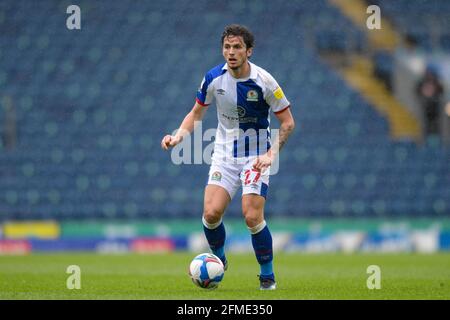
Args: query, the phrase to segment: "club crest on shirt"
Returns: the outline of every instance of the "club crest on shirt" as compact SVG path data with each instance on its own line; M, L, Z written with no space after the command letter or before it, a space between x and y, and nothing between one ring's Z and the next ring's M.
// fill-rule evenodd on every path
M220 172L216 171L213 174L212 172L211 179L212 180L217 181L221 181L222 174Z
M255 90L249 90L247 93L247 101L252 101L257 102L258 100L258 92Z

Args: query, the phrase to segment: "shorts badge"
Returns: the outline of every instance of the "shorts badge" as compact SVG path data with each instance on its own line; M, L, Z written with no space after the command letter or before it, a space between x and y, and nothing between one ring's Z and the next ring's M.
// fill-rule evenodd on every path
M222 174L220 172L216 171L217 172L212 173L211 178L211 180L217 181L221 181Z

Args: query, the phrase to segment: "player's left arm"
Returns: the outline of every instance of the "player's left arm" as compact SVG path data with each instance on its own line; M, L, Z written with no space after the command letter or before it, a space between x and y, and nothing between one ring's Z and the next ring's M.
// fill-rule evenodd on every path
M280 151L286 143L290 135L295 127L295 122L292 114L290 110L290 106L289 106L279 112L276 112L275 115L280 122L280 126L279 133L274 142L272 146L267 153L258 157L254 162L253 167L257 170L263 171L271 165L278 156Z

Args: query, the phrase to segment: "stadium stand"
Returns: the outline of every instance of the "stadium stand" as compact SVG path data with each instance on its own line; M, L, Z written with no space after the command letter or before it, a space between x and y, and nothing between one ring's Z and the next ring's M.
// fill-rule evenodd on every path
M387 121L317 55L324 48L343 51L360 50L365 46L365 37L348 20L326 1L236 1L216 2L197 0L194 9L190 1L106 1L102 2L78 1L82 14L81 30L69 30L65 27L69 2L45 0L33 2L21 0L0 2L0 86L3 94L12 98L17 118L17 146L11 150L0 149L0 220L49 218L61 220L95 218L200 217L208 165L173 165L169 153L161 151L159 143L163 135L176 129L183 117L193 105L196 91L206 71L221 62L220 35L225 25L234 22L246 24L255 32L256 44L253 61L267 69L277 78L291 102L298 127L281 154L280 173L271 177L266 214L275 216L316 217L363 217L442 216L450 213L450 150L439 144L416 145L413 141L391 141ZM214 106L208 113L203 125L203 129L216 127ZM237 217L241 215L240 202L234 201L226 214ZM413 15L401 22L408 25Z
M450 52L450 36L449 32L450 26L448 15L450 8L450 3L444 1L434 0L393 1L379 0L375 0L370 3L380 6L384 16L388 18L402 38L404 43L402 47L407 50L412 50L418 53L423 53L427 54L434 53L446 53ZM392 53L384 50L379 50L373 54L373 58L376 68L376 75L385 82L387 87L392 91L392 76L394 67Z
M448 13L450 9L450 3L446 1L432 0L414 0L410 1L404 0L395 1L383 0L375 0L371 2L380 6L383 11L395 25L396 29L400 31L404 37L409 37L414 39L422 50L428 51L443 50L449 51L448 41L450 26L450 21L448 17Z

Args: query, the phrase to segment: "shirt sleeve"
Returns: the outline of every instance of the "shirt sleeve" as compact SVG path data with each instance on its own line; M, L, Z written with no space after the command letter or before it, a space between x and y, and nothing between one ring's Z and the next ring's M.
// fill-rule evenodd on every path
M265 80L266 84L266 88L265 99L268 104L271 108L274 113L278 113L283 111L289 107L290 107L290 103L285 96L283 91L277 82L270 74L266 74L266 78Z
M211 104L213 101L214 96L213 94L212 81L212 77L210 77L207 73L203 79L197 92L196 99L197 103L198 103L203 106L207 106Z

